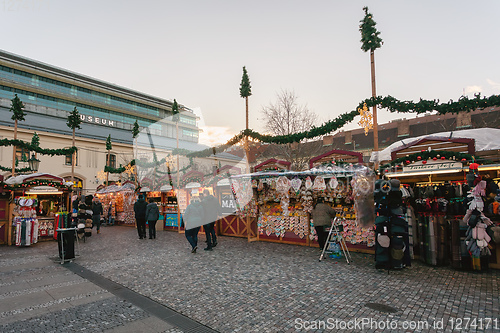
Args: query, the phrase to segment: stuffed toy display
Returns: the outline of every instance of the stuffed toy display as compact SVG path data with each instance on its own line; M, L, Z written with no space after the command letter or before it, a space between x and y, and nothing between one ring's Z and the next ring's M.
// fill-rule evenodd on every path
M481 176L476 173L473 163L467 176L467 180L471 188L467 194L467 210L464 219L464 223L468 226L465 240L465 244L471 257L473 270L481 270L481 257L488 257L492 254L488 246L494 234L493 223L483 212L484 208L483 198L485 195L486 185L486 181L482 180Z

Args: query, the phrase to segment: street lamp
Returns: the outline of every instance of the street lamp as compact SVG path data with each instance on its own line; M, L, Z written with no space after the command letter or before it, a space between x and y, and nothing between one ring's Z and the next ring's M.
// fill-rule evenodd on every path
M39 168L40 160L37 159L33 153L28 161L29 167L32 172L35 173L37 172Z

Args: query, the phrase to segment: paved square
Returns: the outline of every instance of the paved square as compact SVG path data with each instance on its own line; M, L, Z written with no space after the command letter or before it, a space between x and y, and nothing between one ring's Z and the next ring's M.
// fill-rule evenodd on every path
M84 244L80 244L80 255L75 261L80 265L220 332L287 332L326 331L367 332L381 331L402 332L441 332L462 331L495 332L500 330L500 271L494 270L479 273L454 270L450 267L432 267L416 261L406 270L386 272L374 269L373 255L353 253L354 262L349 265L344 261L329 259L319 262L319 249L266 242L249 242L245 239L220 236L218 246L211 252L200 250L195 254L191 254L188 243L183 234L167 231L159 232L156 240L138 240L135 228L114 226L103 228L100 235L94 235ZM57 255L57 243L39 243L30 250L37 255L48 257ZM200 235L199 248L203 248L204 236ZM14 255L16 248L10 248L8 256Z

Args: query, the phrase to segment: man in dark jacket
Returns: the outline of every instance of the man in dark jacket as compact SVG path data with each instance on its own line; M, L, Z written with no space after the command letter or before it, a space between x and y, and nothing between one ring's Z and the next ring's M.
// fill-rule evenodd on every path
M153 198L150 198L146 208L146 212L145 216L149 226L149 239L155 239L156 237L156 225L157 221L159 218L159 209Z
M217 240L215 230L215 222L222 213L221 207L218 201L208 190L204 190L204 196L201 203L202 203L204 210L204 217L205 221L204 228L207 240L207 247L203 250L211 251L213 247L217 246Z
M147 203L144 198L144 195L140 194L137 201L134 204L134 209L137 228L139 239L146 239L146 215Z
M93 200L91 208L92 210L92 224L96 226L98 235L100 232L100 224L101 214L103 214L103 207L101 203L97 197L94 197Z

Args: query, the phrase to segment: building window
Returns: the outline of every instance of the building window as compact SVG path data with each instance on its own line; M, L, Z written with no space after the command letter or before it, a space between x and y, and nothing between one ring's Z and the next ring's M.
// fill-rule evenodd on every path
M114 154L107 154L106 157L106 165L112 168L116 168L116 155Z
M29 151L21 147L16 147L16 160L19 162L27 162L30 157L29 153L30 153Z
M70 166L72 165L72 154L66 154L65 157L65 165ZM79 165L78 164L78 152L76 152L75 155L75 166Z

